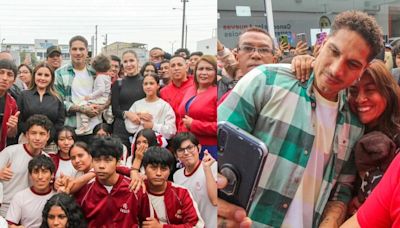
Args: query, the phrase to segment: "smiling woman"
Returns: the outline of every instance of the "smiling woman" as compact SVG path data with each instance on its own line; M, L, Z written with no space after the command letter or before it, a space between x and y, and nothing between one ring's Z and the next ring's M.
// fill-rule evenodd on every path
M64 106L58 95L53 88L55 78L53 70L47 63L41 63L36 66L33 72L32 82L28 90L23 91L17 102L20 113L18 125L19 132L24 133L26 129L25 124L26 120L31 116L35 114L41 114L46 116L53 122L53 127L51 130L51 138L50 142L53 141L56 131L63 127L65 118ZM23 134L20 138L20 142L24 140ZM54 153L54 149L48 147L48 150L52 150Z

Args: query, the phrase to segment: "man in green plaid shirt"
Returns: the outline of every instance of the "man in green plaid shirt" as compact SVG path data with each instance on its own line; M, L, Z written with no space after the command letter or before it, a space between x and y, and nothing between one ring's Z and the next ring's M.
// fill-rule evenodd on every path
M352 148L363 133L363 127L357 119L350 111L344 90L360 77L370 62L380 51L383 46L381 30L374 19L363 12L349 11L337 15L331 31L331 35L323 45L314 65L314 71L309 81L301 84L293 75L288 65L281 64L260 66L251 71L242 78L227 98L218 108L218 120L230 122L243 129L265 142L270 151L263 169L254 200L249 213L253 226L258 227L315 227L319 226L336 227L343 222L347 204L351 198L352 188L356 173ZM234 209L234 206L220 200L219 205L219 225L241 223L222 212L228 208Z
M82 93L83 87L88 91L83 91L84 92L91 93L93 85L94 76L96 72L86 64L88 53L88 41L83 37L78 35L71 38L69 42L70 47L71 63L63 66L55 71L55 88L62 99L67 113L65 120L65 125L70 127L77 128L77 122L76 113L78 112L83 113L90 117L98 116L105 107L93 105L79 105L73 102L74 97L74 89L79 91L75 93L76 94ZM84 75L81 77L77 78L77 75ZM100 116L98 122L102 121Z

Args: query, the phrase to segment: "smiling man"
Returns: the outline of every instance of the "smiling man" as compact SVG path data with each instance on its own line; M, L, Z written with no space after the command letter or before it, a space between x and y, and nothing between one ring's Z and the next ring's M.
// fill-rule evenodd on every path
M62 62L62 53L60 47L56 46L52 46L48 47L46 52L47 58L47 63L51 66L52 66L54 71L58 69L61 66Z
M39 155L31 160L28 165L29 175L32 181L32 186L21 191L15 194L11 202L6 218L10 228L19 227L18 223L24 227L40 227L42 220L42 211L48 199L52 197L55 193L52 188L51 182L54 177L55 166L51 158L45 155Z
M104 110L106 106L96 105L77 105L87 96L93 92L94 77L95 73L93 69L86 65L86 60L88 56L88 41L82 36L77 35L71 38L69 42L70 49L69 50L71 57L71 63L67 64L55 71L55 88L62 99L67 113L65 121L65 125L75 128L78 126L76 115L77 112L83 113L90 117L89 127L92 130L101 120L99 113ZM87 135L81 135L79 139L88 143L89 139ZM97 116L99 118L91 118Z
M29 187L28 174L28 169L27 169L29 161L33 158L41 154L44 154L43 149L45 147L50 136L50 130L52 127L52 123L45 115L33 115L26 122L27 127L26 134L27 144L21 144L11 145L5 148L0 154L0 180L3 185L3 201L0 208L0 212L1 216L5 217L12 198L15 194L17 192Z
M12 87L17 75L17 68L15 64L11 60L5 59L0 59L0 121L1 125L0 136L0 150L3 150L7 144L7 138L15 137L17 133L18 116L19 114L17 104L15 100L8 92L11 87Z
M351 197L352 188L356 173L354 158L351 152L355 142L363 135L363 126L350 111L344 90L360 77L370 62L382 49L382 33L375 19L362 12L348 11L337 15L333 24L330 37L325 41L315 61L314 71L308 83L299 83L292 73L289 65L263 65L254 69L241 79L228 98L218 108L218 119L230 122L261 139L268 147L270 152L266 161L255 196L249 213L254 225L263 227L267 226L280 227L315 227L319 225L333 227L340 225L345 217L346 206ZM220 209L220 223L236 222L227 214L223 214L224 208L234 207L221 200L218 205Z
M169 74L171 78L171 82L168 85L161 89L160 93L160 97L164 100L170 104L176 114L177 114L179 106L185 94L189 87L193 86L193 78L187 76L187 68L186 59L181 56L177 55L170 58ZM177 125L181 119L176 119L176 123Z

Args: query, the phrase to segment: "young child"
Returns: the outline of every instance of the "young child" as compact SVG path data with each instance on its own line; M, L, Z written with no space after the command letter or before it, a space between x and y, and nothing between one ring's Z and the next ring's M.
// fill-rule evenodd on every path
M108 101L110 96L111 90L111 77L107 74L111 67L111 60L106 55L100 54L93 59L92 66L96 72L96 76L93 88L93 92L87 96L85 96L83 101L78 105L90 105L88 104L105 105ZM77 112L78 127L75 133L79 135L90 133L89 123L90 119L85 113ZM105 109L106 114L105 117L108 123L112 117L112 114L110 114L111 109Z

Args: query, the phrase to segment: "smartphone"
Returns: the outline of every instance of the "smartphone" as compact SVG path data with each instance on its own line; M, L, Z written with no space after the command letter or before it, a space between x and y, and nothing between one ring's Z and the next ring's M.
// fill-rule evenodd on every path
M316 34L317 41L316 42L317 45L321 45L327 36L327 33L325 32L320 32Z
M302 43L307 43L306 36L306 34L304 33L299 33L296 35L297 43L300 41L304 42Z
M223 122L218 122L218 168L219 172L228 179L228 185L223 189L218 189L218 196L227 201L244 208L248 213L257 188L259 179L268 154L268 150L265 144L260 140L247 132L228 122L221 121Z
M288 37L289 36L282 34L284 35L280 35L279 39L280 43L284 43L289 44Z

